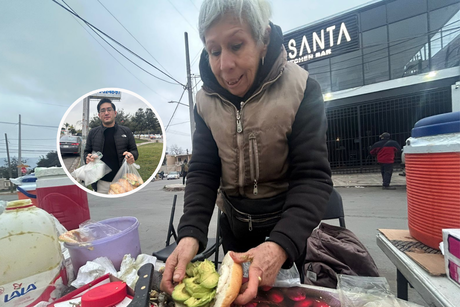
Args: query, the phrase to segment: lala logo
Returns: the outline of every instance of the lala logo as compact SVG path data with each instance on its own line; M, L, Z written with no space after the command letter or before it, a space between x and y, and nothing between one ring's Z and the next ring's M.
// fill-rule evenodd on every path
M5 304L6 303L14 299L22 296L28 293L29 292L37 289L35 285L33 284L28 285L26 289L26 287L22 287L22 284L14 283L13 286L14 291L9 295L5 295L4 300ZM3 289L0 289L0 294L2 294L4 290Z

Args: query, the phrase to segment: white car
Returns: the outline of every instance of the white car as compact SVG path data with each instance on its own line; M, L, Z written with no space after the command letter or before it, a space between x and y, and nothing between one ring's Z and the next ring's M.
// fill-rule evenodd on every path
M175 171L171 172L167 175L167 180L174 179L180 179L180 176L179 172Z

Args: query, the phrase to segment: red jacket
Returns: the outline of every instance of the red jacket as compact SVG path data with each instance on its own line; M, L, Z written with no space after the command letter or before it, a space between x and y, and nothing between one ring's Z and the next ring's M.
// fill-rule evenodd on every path
M370 151L371 155L377 156L377 162L380 163L394 163L394 158L397 151L398 153L401 149L400 145L396 142L397 141L386 139L384 139L377 142L372 146Z

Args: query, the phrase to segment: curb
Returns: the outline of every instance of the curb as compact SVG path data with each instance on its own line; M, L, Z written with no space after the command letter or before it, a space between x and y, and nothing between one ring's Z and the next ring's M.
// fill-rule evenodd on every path
M178 185L165 185L163 188L163 190L168 191L183 191L185 190L185 186L177 184Z
M69 171L69 173L72 173L80 162L80 158L81 159L79 155L78 157L76 157L74 161L71 165Z

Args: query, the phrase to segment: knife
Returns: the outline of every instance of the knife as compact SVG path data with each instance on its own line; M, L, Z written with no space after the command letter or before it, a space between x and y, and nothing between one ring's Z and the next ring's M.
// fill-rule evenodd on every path
M141 267L138 271L138 275L139 277L135 287L135 291L134 297L130 304L126 307L149 307L150 305L149 298L150 300L150 291L152 287L153 275L154 267L152 263L147 263Z

